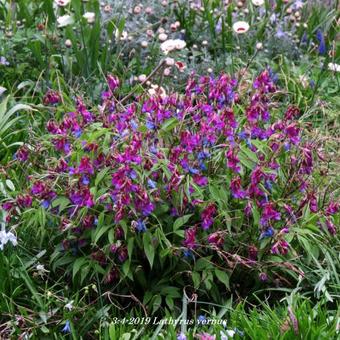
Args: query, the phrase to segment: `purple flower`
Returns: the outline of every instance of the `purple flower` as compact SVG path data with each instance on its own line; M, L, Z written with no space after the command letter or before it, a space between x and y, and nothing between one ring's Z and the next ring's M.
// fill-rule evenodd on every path
M0 56L0 65L8 66L10 64L4 56Z
M112 91L114 91L119 87L120 83L118 77L112 75L108 75L107 77L107 81L110 89Z
M231 192L233 197L237 199L242 199L246 197L246 193L243 189L242 191L241 180L242 179L238 176L231 181L230 186Z
M40 195L45 191L46 187L44 183L40 181L35 182L32 186L31 191L31 192L33 195L38 196Z
M233 170L234 172L239 173L241 169L239 165L239 161L240 162L238 158L235 154L233 150L233 149L230 148L227 153L226 155L227 159L227 167Z
M268 281L268 277L266 273L262 272L259 274L259 277L260 281L264 282Z
M264 208L262 212L262 215L260 220L260 224L263 226L269 225L268 224L268 223L274 220L278 221L281 217L281 214L274 209L274 204L270 202L266 203L265 202Z
M79 173L82 174L94 174L94 171L93 166L89 157L85 156L81 158L80 164L78 170Z

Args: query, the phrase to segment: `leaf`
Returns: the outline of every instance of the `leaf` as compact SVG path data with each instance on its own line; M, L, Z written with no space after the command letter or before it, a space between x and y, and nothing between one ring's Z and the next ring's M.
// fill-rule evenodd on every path
M52 205L52 207L56 207L59 206L59 212L61 212L70 204L70 200L66 197L58 197L57 199L53 200Z
M15 191L15 187L12 181L8 180L6 180L6 184L9 189L13 191Z
M196 289L198 289L200 285L201 282L200 275L198 272L192 272L192 278L195 290Z
M216 269L215 270L215 274L219 281L226 285L227 290L230 290L229 277L229 276L226 272Z
M162 299L160 295L156 295L153 299L152 302L153 308L152 313L154 313L159 309L161 305Z
M150 264L151 269L152 268L155 254L155 250L153 244L152 245L151 235L149 231L146 231L143 236L143 240L144 250Z
M74 279L76 275L79 271L83 265L87 260L87 259L83 257L81 258L76 259L76 260L73 265L72 274L72 278Z
M172 130L176 127L179 122L176 118L171 118L167 120L166 120L164 124L162 125L161 129L164 131L168 132Z
M204 269L211 268L212 266L213 265L209 262L211 258L211 256L205 258L201 258L196 262L194 267L195 271L202 271Z
M108 172L109 170L109 168L105 168L101 170L96 177L95 182L95 186L99 186L98 185L102 180Z
M97 229L96 230L96 231L93 238L93 242L95 243L99 242L98 241L101 237L105 233L112 227L112 225L108 225L108 226L101 227Z
M177 218L173 225L173 230L175 231L181 227L188 222L190 218L193 214L188 214L190 215L185 215L181 217Z

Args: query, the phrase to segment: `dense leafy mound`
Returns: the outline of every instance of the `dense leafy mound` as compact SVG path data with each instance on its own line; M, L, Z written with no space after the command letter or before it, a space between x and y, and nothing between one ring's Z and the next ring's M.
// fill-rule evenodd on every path
M275 77L270 70L264 70L254 81L251 88L241 79L235 79L227 75L192 77L188 80L184 94L174 93L167 95L162 87L155 88L150 96L139 96L127 104L116 98L120 81L112 75L107 77L108 90L102 93L102 104L90 111L79 97L74 111L62 114L60 106L46 127L47 134L21 147L15 155L28 181L16 197L4 204L8 222L53 229L55 249L52 259L54 268L64 268L80 283L99 274L104 282L120 292L143 291L145 303L151 302L156 310L165 296L168 307L173 307L173 299L182 296L180 288L186 286L220 300L219 280L230 290L230 276L234 283L242 282L242 286L253 285L255 281L275 281L277 285L285 285L304 273L291 262L302 252L296 237L310 230L319 231L315 226L319 222L321 234L336 234L334 215L339 211L339 205L330 200L314 177L314 172L318 145L305 138L305 129L299 121L299 111L295 106L283 107L277 99L280 94L275 83ZM45 97L44 103L59 105L60 95L51 91Z

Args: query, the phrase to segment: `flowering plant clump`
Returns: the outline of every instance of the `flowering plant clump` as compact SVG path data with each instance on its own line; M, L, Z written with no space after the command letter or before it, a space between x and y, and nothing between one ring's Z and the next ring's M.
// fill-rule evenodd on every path
M267 69L257 76L250 89L244 89L238 80L228 75L190 77L183 93L160 94L156 91L150 96L140 95L127 104L119 98L120 80L110 74L107 79L108 89L101 95L101 106L89 109L81 98L77 98L74 110L58 115L64 108L60 107L46 125L46 135L20 148L16 154L16 160L25 171L27 182L15 199L10 200L2 206L7 212L7 223L31 225L38 220L55 232L56 247L52 259L55 268L68 265L67 270L80 282L99 273L106 283L113 283L124 292L134 284L145 292L144 302L159 306L163 295L169 307L173 304L172 299L181 296L180 287L191 285L196 289L204 286L214 299L220 298L215 277L230 290L229 278L235 270L241 270L258 281L280 280L283 284L282 271L304 274L289 261L302 251L296 239L300 231L318 223L322 234L335 235L339 204L322 190L322 197L314 179L315 165L317 161L318 145L307 139L303 125L298 120L300 113L298 107L281 105L276 99L279 93L272 70ZM50 92L48 97L58 98Z

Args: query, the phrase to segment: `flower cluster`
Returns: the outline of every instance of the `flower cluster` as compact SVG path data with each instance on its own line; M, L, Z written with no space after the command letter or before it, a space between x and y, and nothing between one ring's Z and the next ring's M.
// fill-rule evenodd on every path
M41 153L37 148L24 146L18 150L16 159L30 174L28 184L16 199L6 202L3 207L8 213L8 222L17 220L19 212L41 206L49 212L53 221L58 221L63 251L77 253L80 248L91 253L91 257L108 271L107 281L119 278L119 268L131 255L127 242L144 234L158 235L165 232L160 240L150 237L151 244L143 244L153 249L171 233L175 235L171 244L176 249L175 256L199 254L203 256L208 251L230 255L237 250L243 256L239 262L248 266L257 265L259 247L267 254L287 255L292 247L292 229L302 227L306 209L318 217L322 228L334 234L336 230L333 216L339 212L339 204L333 201L327 204L318 200L319 194L313 182L315 144L304 140L304 131L298 119L300 113L297 107L277 108L272 99L277 92L276 78L268 68L256 77L247 95L240 93L238 80L224 73L219 76L190 76L184 94L174 93L166 95L139 96L124 106L120 101L117 92L121 82L110 74L107 79L108 88L102 95L102 104L91 111L79 97L74 110L64 114L62 120L51 119L46 126L49 142ZM99 249L91 243L92 234L107 224L110 244ZM59 98L55 93L49 92L46 98Z

